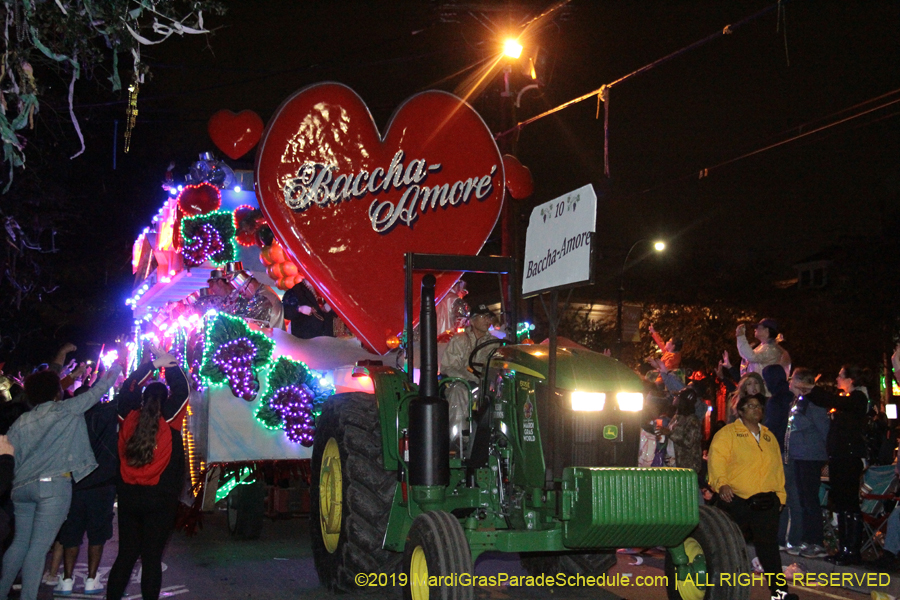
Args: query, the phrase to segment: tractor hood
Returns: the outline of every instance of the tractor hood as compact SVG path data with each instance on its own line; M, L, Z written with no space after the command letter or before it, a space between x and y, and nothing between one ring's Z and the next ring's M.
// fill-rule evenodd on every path
M559 347L557 351L557 363L556 384L559 389L576 390L586 392L608 392L612 391L635 392L644 392L641 378L625 365L617 360L587 349L577 348ZM491 368L511 370L542 379L547 379L549 368L549 345L509 345L498 349L493 355L491 361Z

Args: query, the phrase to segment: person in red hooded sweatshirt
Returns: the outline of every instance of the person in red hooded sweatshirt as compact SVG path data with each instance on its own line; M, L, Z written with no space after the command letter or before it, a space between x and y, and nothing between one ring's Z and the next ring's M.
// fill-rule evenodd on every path
M174 529L180 493L184 479L184 448L181 431L188 404L189 390L188 378L173 356L151 347L157 358L140 365L124 383L117 397L120 423L118 444L121 478L117 488L118 501L119 551L108 578L107 595L108 600L120 600L124 594L137 558L142 560L141 592L143 600L158 600L161 588L163 548ZM154 370L164 367L166 384L154 382L141 389Z

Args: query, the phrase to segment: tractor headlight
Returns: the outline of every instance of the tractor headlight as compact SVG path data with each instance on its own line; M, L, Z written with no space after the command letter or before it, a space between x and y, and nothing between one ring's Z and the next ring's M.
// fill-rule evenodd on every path
M642 410L644 397L642 393L636 392L618 392L616 395L618 406L620 411L634 412L638 412Z
M606 393L594 393L574 391L571 399L573 411L597 412L602 411L605 405Z

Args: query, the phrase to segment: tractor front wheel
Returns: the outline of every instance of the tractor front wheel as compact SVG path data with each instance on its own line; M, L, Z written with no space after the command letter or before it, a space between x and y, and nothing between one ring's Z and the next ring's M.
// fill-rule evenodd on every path
M370 394L356 392L333 395L324 405L317 423L313 448L310 494L310 528L315 567L321 583L331 591L362 591L355 580L356 574L395 574L401 558L400 554L384 550L382 546L397 482L395 474L383 468L380 422L375 397Z
M688 558L688 564L683 568L689 577L682 576L680 580L670 553L666 552L665 573L668 582L667 593L669 600L748 600L751 587L735 583L722 585L720 574L726 574L733 579L748 573L750 562L746 549L746 545L739 527L720 509L708 506L699 506L699 525L685 540L681 546Z
M404 600L472 600L474 596L473 586L459 581L459 576L463 574L471 575L474 571L470 549L459 521L447 512L441 511L434 511L421 514L414 519L408 534L403 557L403 565L407 580L403 590Z

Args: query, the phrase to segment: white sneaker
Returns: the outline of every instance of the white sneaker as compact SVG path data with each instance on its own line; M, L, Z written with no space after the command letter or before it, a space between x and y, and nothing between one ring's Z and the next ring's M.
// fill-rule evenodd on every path
M51 585L56 586L60 580L60 576L56 574L51 575L48 571L43 574L42 583L46 585Z
M787 554L794 556L799 556L809 548L809 544L805 543L800 543L802 544L794 546L790 544L786 549Z
M61 595L66 596L72 594L73 589L74 581L73 579L64 579L63 576L59 576L59 581L57 585L53 591L54 595Z
M103 591L104 587L97 578L86 578L85 582L84 591L85 594L97 594Z

